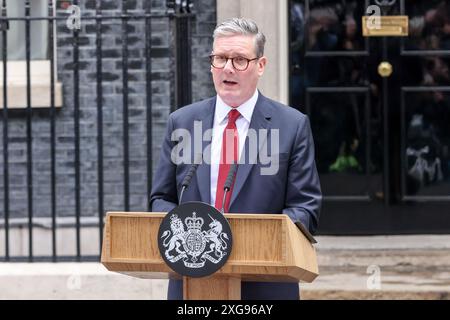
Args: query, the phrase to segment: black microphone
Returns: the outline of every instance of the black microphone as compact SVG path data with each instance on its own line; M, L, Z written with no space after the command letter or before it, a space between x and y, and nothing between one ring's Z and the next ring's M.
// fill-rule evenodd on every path
M202 154L197 154L194 162L189 169L188 173L186 175L183 180L182 185L181 183L182 189L180 193L180 197L179 204L181 204L183 195L185 190L186 189L187 189L190 184L191 180L195 173L201 161Z
M233 162L228 173L227 178L224 185L224 193L221 210L220 212L223 214L225 205L226 196L228 192L231 188L231 185L233 181L236 174L237 168L238 166L236 162Z

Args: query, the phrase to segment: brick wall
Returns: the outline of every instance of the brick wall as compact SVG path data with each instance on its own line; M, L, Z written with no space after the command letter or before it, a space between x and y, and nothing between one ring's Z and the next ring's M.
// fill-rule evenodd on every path
M123 129L122 37L120 20L106 20L102 32L103 50L103 132L104 154L104 210L124 210ZM130 211L147 211L147 193L146 122L146 89L144 20L129 22L128 29L128 65L129 109ZM97 128L96 81L96 44L95 21L83 21L80 36L80 179L81 209L82 215L91 216L98 215ZM66 27L65 21L57 21L57 68L58 78L63 84L63 106L56 114L56 192L58 216L73 216L75 212L75 180L74 97L72 32ZM168 18L152 20L152 92L153 166L156 167L161 142L173 97L174 72L172 55L173 43ZM33 184L33 216L38 217L49 216L51 200L50 169L50 114L48 109L40 110L34 109L32 116ZM27 217L27 181L26 112L10 110L8 124L9 140L10 218ZM192 41L193 101L200 100L214 94L207 57L211 49L212 41L211 35L215 25L215 0L195 0L194 4L198 15L192 25L193 36ZM4 216L3 139L0 139L0 217ZM105 14L117 14L122 8L122 1L116 0L103 1L102 6ZM126 1L130 13L142 13L144 0ZM94 1L80 1L82 14L93 15L95 11ZM166 10L164 1L152 1L152 12L162 12ZM0 135L3 136L3 117L0 111ZM65 10L60 7L57 12L62 15Z

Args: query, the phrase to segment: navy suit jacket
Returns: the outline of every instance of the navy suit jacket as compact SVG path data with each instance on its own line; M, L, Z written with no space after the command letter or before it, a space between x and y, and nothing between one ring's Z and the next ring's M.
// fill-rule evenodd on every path
M301 222L313 235L317 228L322 196L314 158L314 145L308 117L297 110L278 103L259 94L250 123L249 130L267 129L259 135L257 152L250 152L248 137L245 142L246 160L238 166L228 213L254 213L287 214L293 222ZM200 120L202 133L213 127L216 99L215 97L183 107L172 113L169 117L166 134L161 149L160 157L152 187L151 200L152 212L168 212L178 205L182 182L191 164L176 164L171 161L171 151L181 141L171 141L171 133L177 129L185 129L194 135L194 123ZM242 282L242 299L299 299L298 284L286 283ZM189 187L184 193L182 202L201 201L210 204L210 161L204 161L198 167L195 178L192 178ZM275 174L263 175L261 169L270 167L267 163L259 160L262 152L273 157L278 163L278 170ZM170 280L168 295L169 299L182 298L182 282ZM276 137L272 130L277 128L279 137L279 149L272 148L272 142ZM206 150L211 141L202 141L202 150ZM197 150L191 147L191 158L193 163ZM255 158L247 158L251 154Z

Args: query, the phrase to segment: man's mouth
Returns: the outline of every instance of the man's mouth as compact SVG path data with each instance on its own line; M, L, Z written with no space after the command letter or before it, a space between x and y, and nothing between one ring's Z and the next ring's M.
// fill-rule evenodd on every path
M227 86L232 86L237 85L237 82L229 80L224 80L223 83Z

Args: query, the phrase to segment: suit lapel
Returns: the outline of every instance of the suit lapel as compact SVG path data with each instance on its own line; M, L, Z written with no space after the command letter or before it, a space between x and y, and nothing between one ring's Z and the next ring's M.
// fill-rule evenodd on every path
M214 98L209 101L204 114L198 117L196 121L201 121L202 125L202 145L203 161L198 167L196 172L197 182L201 198L201 201L210 204L210 185L211 157L210 146L211 140L203 141L205 131L212 129L213 124L216 99ZM209 152L204 153L205 149L209 146Z
M244 152L241 157L240 164L239 163L229 207L231 207L238 194L239 194L245 182L249 175L251 170L257 162L259 152L261 147L264 146L269 131L271 126L270 119L271 121L271 112L264 102L266 98L259 93L259 96L253 112L249 128L249 132L251 130L256 131L258 143L257 152L250 152L248 135L245 140ZM266 134L262 135L258 134L260 129L266 129Z

